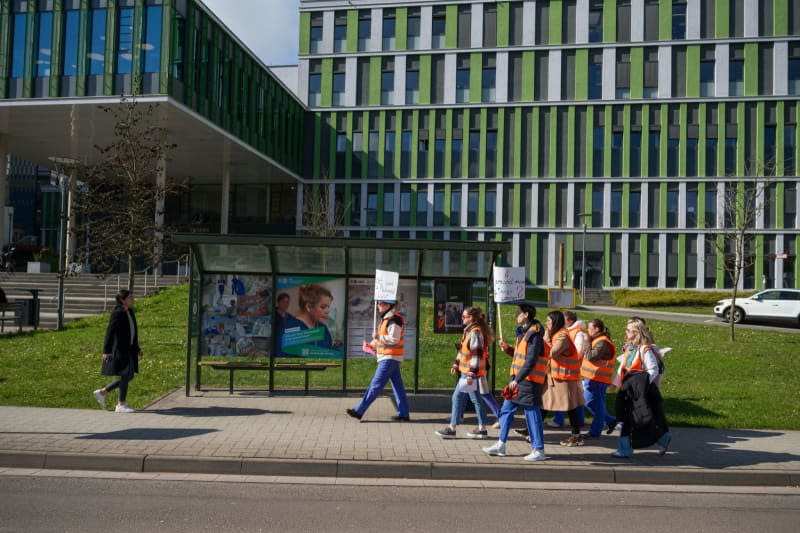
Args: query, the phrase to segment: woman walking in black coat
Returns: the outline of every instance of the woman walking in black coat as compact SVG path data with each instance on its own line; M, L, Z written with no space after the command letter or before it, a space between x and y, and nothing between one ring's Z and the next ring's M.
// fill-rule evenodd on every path
M117 380L106 386L93 392L93 396L101 406L105 408L105 398L107 393L119 387L119 398L115 411L123 413L130 413L135 411L127 405L126 400L129 382L134 378L134 374L138 372L138 361L142 356L138 341L138 329L133 309L134 297L133 293L127 290L121 290L116 296L117 305L111 314L105 336L103 348L103 359L102 374L120 376Z

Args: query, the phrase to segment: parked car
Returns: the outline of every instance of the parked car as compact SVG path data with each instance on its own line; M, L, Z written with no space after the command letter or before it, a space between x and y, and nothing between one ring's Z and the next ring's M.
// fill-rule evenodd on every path
M736 324L746 320L787 321L800 326L800 289L769 289L757 293L749 297L736 299L735 307L731 310L731 299L724 299L717 302L714 308L715 315L728 321L732 319Z

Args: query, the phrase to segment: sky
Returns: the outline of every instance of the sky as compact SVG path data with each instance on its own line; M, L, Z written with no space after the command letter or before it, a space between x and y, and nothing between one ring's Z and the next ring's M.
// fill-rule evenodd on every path
M277 65L296 65L298 60L299 0L202 0L205 5L259 58L268 66Z

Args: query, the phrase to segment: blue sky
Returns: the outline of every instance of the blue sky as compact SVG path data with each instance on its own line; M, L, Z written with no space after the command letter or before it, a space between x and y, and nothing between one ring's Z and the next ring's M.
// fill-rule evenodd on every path
M205 5L249 48L267 65L297 65L299 20L299 0L202 0Z

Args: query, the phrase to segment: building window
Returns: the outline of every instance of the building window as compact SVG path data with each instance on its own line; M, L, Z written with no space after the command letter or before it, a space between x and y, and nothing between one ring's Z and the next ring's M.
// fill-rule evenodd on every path
M617 26L617 42L630 42L631 38L631 4L630 0L623 0L617 2L616 14L617 16L616 22Z
M394 104L394 59L390 57L384 57L382 60L381 85L381 105L390 105Z
M632 228L638 228L641 224L641 185L637 184L630 184L629 200L628 221L628 226Z
M744 0L732 0L729 4L729 35L732 37L744 37Z
M657 98L658 94L658 53L656 48L646 48L644 52L644 69L643 92L644 98Z
M564 100L575 100L575 77L576 55L575 50L564 50L562 53L561 88L562 93L561 95Z
M602 52L598 51L590 53L589 61L588 84L588 99L602 99Z
M48 77L51 73L51 65L53 17L52 11L41 11L37 13L38 21L38 50L36 64L36 76L41 77Z
M611 210L610 215L610 227L621 227L622 211L622 184L613 184L611 192L610 205Z
M133 8L123 8L119 10L118 21L118 39L116 72L120 74L127 74L131 73L132 64L133 42Z
M718 145L716 137L708 137L706 140L706 150L705 161L706 165L705 174L707 176L717 176L717 155Z
M707 182L705 184L704 213L705 213L704 222L704 226L707 228L716 228L716 213L717 203L716 199L717 193L717 183Z
M603 159L604 149L604 128L601 126L595 126L593 129L593 158L592 177L598 177L603 176L603 171L604 163Z
M78 54L78 38L80 10L67 10L65 17L63 68L63 76L73 76L77 74Z
M632 131L630 137L630 150L629 173L631 177L637 177L641 176L641 131Z
M15 13L13 19L13 37L12 54L11 77L18 78L25 76L25 55L27 39L27 23L28 15L25 13Z
M534 77L535 81L534 94L534 99L538 101L544 101L548 99L549 77L549 60L548 53L544 51L536 53L535 62L535 68Z
M105 43L106 17L107 9L94 9L91 13L90 44L88 53L89 65L89 75L101 75L104 71Z
M427 220L429 209L427 190L427 186L417 185L418 188L416 194L416 225L422 227L427 226L428 222Z
M701 96L708 97L714 96L715 92L715 71L714 48L713 46L703 46L701 50L700 75L700 92Z
M444 165L445 161L445 148L446 142L444 129L437 129L434 145L434 178L443 178L445 175L445 169Z
M477 227L479 222L478 218L478 214L480 198L480 193L478 185L470 185L468 190L467 203L467 227Z
M494 54L485 53L483 54L482 77L482 102L494 102L496 98L495 92L496 90L496 75L495 58Z
M358 51L366 51L367 49L369 40L371 36L371 15L369 10L359 10L358 31Z
M509 3L509 46L518 46L522 44L523 40L523 1L514 1Z
M729 96L742 96L744 93L744 49L742 45L730 46L729 71Z
M800 95L800 43L795 42L790 44L789 48L788 69L788 92L792 95Z
M370 72L370 62L368 58L361 57L357 59L357 82L356 99L357 105L367 105L369 102Z
M535 36L535 44L540 45L544 45L549 44L549 19L550 7L549 2L535 2L535 23L536 27Z
M495 185L487 185L485 190L484 199L484 227L494 227L496 224L496 215L497 193ZM524 196L521 200L524 206Z
M603 0L590 0L589 13L589 17L588 21L589 25L589 42L602 42L603 36Z
M672 46L672 73L671 77L672 85L672 97L684 97L686 94L686 46Z
M796 120L794 116L796 112L796 105L786 105L785 111L784 136L784 171L783 175L788 176L794 176L797 170L795 157L796 145Z
M716 0L701 0L700 27L700 38L715 38L715 6Z
M418 140L417 167L417 177L428 177L428 140L427 135L425 138L421 138Z
M667 228L676 228L678 224L679 196L677 185L670 185L667 192Z
M345 177L345 169L346 155L349 148L348 139L345 131L337 131L336 142L336 171L334 177L339 178Z
M461 201L462 197L461 186L451 186L450 204L449 225L453 227L461 226Z
M143 60L144 72L151 73L159 72L161 69L161 37L162 15L163 8L159 5L152 5L146 7L146 16L144 36L145 40L143 47Z
M655 177L659 176L660 172L660 132L656 131L650 131L648 138L648 177Z
M471 47L471 4L463 4L458 6L457 33L457 46L461 49L466 49Z
M445 44L446 22L446 13L445 9L441 7L434 8L432 22L432 49L439 49L444 48Z
M698 139L696 137L688 136L686 142L686 176L693 177L697 176Z
M386 8L383 11L382 42L382 50L394 50L396 47L396 25L395 10Z
M772 43L759 43L759 54L758 77L759 95L771 96L773 92L773 87L772 83L773 75L773 47Z
M459 54L457 58L456 81L456 102L461 103L465 103L469 102L470 96L470 59L468 54Z
M454 136L452 140L451 153L451 177L459 178L462 177L463 140L460 136L456 137L454 132Z
M736 155L737 141L736 137L726 137L725 142L725 175L728 176L735 174L736 170Z
M334 60L333 66L332 101L333 106L345 106L346 76L346 65L344 59Z
M497 9L495 4L484 3L483 20L483 46L486 48L493 48L497 46Z
M400 202L399 225L406 227L411 225L411 201L412 193L411 186L403 184L400 189Z
M644 37L645 41L657 41L659 38L659 0L645 0L644 33Z
M698 218L697 220L698 212L697 210L698 206L698 186L694 183L688 183L686 187L686 227L690 228L694 228L698 227Z
M685 39L686 33L686 19L687 5L685 0L680 1L678 0L673 0L672 5L672 39L674 40Z
M421 22L420 10L417 6L413 8L408 8L407 23L407 48L411 50L419 49L420 44Z
M418 56L408 56L406 63L406 92L405 96L406 104L419 104L419 65L420 61Z
M444 185L434 185L433 212L433 226L444 226L444 208L445 204Z
M346 48L347 30L347 17L346 12L340 11L335 14L334 24L333 47L333 51L337 53L344 52Z
M401 178L409 178L411 175L411 157L412 133L409 129L404 129L401 134Z
M321 105L321 94L322 66L320 61L311 61L310 64L308 88L308 103L309 107L317 107Z
M468 172L468 177L475 178L479 176L480 145L480 131L472 128L469 132Z
M486 137L486 156L485 175L488 177L495 177L497 173L497 140L498 136L496 130L487 130Z
M617 177L622 175L622 145L623 135L621 131L613 131L611 138L611 176Z
M616 99L625 99L630 98L630 72L631 68L630 57L630 52L626 49L618 48L616 51Z
M319 53L323 37L323 15L320 11L312 14L311 18L310 37L310 51L312 54Z
M388 185L384 186L383 201L382 225L387 226L395 226L394 220L395 196L393 185Z

